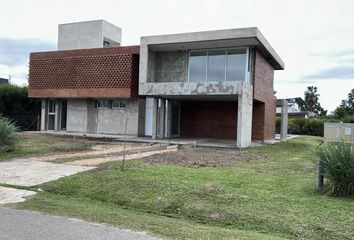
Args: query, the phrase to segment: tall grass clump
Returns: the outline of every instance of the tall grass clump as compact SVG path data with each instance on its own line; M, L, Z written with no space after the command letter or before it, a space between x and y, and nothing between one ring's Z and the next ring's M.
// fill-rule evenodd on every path
M17 142L17 137L16 135L17 127L8 119L7 118L0 115L0 152L5 151L7 151L13 149Z
M325 178L327 181L324 190L327 193L339 196L354 196L354 152L352 144L341 141L341 142L326 143L318 148L315 153L318 161L321 161L321 169Z

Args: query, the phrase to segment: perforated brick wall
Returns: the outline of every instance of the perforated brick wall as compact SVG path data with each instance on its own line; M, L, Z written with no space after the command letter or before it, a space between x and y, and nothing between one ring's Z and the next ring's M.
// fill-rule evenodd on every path
M35 53L31 54L30 60L29 81L29 95L32 97L130 97L137 96L138 74L139 61L138 56L139 47L117 47L119 48L97 49L92 49Z

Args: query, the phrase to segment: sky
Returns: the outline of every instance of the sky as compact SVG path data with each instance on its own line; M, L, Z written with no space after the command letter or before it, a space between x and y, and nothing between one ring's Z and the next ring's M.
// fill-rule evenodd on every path
M120 0L60 0L55 1L41 0L0 0L2 10L0 16L0 77L7 77L11 74L11 82L22 86L27 84L29 52L56 50L58 24L88 20L103 19L122 28L122 45L128 45L139 44L140 36L246 27L258 27L269 42L285 63L285 70L275 72L274 83L277 98L294 97L303 96L307 86L314 85L318 87L321 105L330 112L334 110L347 95L354 86L354 0L348 0L232 0Z

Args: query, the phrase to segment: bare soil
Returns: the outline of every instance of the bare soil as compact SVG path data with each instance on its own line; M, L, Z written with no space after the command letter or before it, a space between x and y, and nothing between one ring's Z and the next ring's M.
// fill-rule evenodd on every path
M266 161L270 159L264 154L257 154L248 152L244 150L228 149L202 148L195 149L181 149L175 152L169 152L151 156L142 159L151 164L157 164L162 163L176 165L183 165L193 167L205 167L228 166L240 161L243 162Z

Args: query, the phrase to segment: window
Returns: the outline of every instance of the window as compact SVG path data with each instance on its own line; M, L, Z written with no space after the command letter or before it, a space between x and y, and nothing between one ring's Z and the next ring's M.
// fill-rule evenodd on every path
M244 81L246 76L246 71L247 53L246 49L241 49L235 50L237 49L233 50L228 50L227 57L227 65L226 80L229 81Z
M192 82L200 82L205 81L206 77L207 63L207 51L194 51L190 53L189 64L189 81Z
M217 82L224 81L225 79L225 74L226 54L226 50L211 50L209 51L208 52L208 68L207 81L212 82Z
M112 109L125 109L126 107L126 101L118 100L113 100L112 103Z
M96 103L96 108L110 108L110 101L108 100L97 100Z
M247 81L248 65L248 48L243 48L241 49L223 49L205 50L191 51L189 58L189 82L206 82L204 81L213 82L236 81Z

